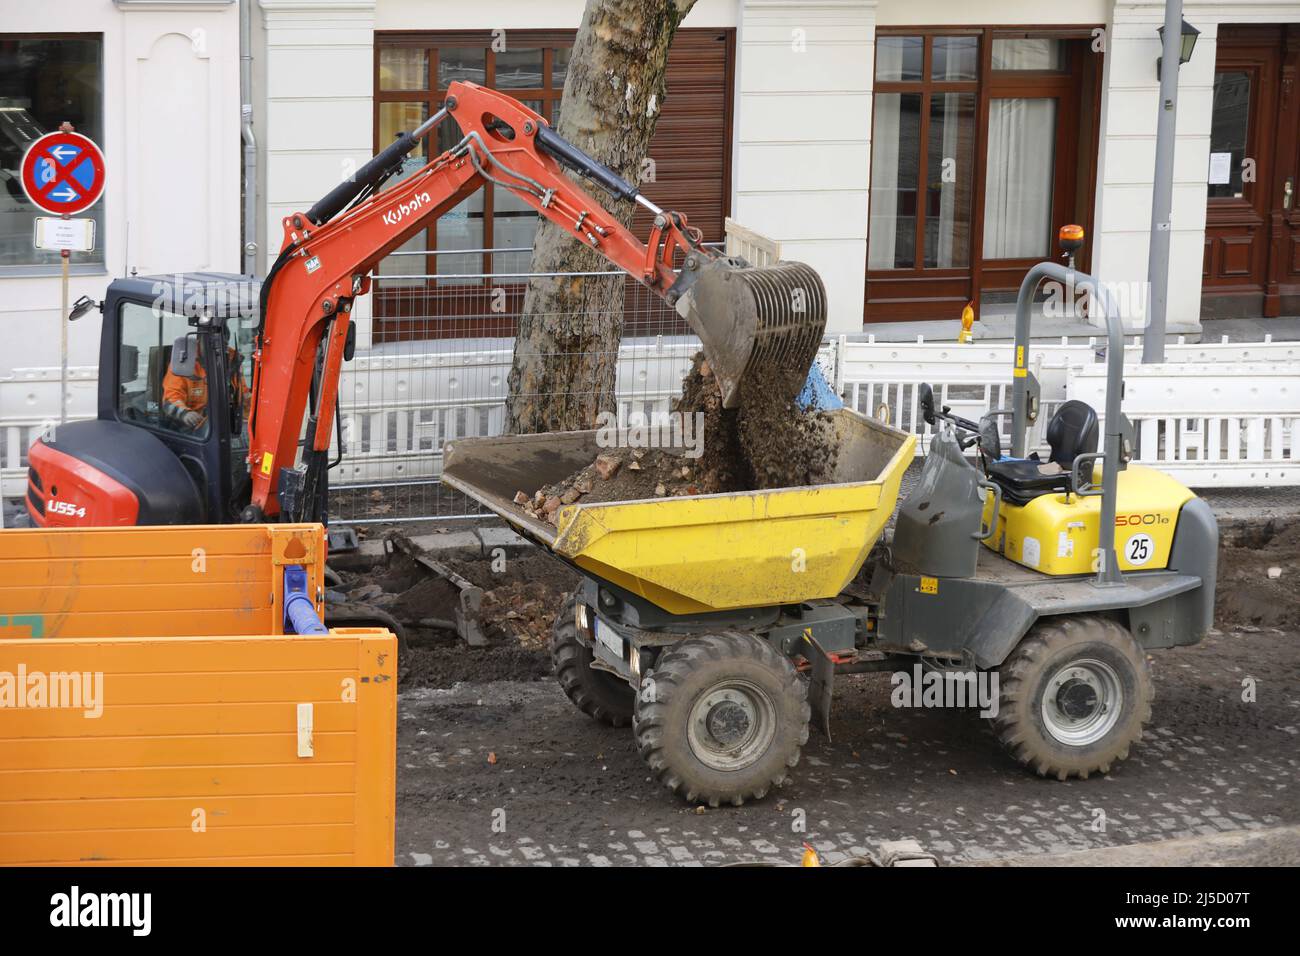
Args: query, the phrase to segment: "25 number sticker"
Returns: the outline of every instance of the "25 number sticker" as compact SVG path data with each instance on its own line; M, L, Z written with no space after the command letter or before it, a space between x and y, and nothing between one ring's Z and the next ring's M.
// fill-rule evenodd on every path
M1154 543L1150 535L1143 533L1138 533L1129 537L1124 547L1124 556L1128 563L1135 566L1142 566L1150 561L1154 553Z

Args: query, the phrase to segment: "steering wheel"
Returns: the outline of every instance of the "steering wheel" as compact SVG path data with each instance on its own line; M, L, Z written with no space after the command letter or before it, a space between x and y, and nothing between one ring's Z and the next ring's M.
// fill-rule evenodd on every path
M978 434L980 430L980 425L968 419L951 414L950 406L944 406L936 412L933 390L928 383L923 383L919 386L918 395L918 401L922 412L922 416L926 423L933 426L937 419L943 419L953 424L964 431Z

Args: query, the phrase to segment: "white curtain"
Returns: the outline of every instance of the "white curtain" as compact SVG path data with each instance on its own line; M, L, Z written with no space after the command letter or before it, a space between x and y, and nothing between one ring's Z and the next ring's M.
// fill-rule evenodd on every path
M994 39L991 57L993 70L1059 70L1063 68L1064 60L1062 41L1058 39L1043 38Z
M896 221L898 206L898 180L901 96L897 94L877 94L874 99L874 129L870 175L868 267L872 269L894 269L897 232Z
M998 98L990 101L984 223L984 259L1044 257L1050 250L1051 216L1056 119L1056 100L1051 98Z
M973 94L949 94L932 99L931 124L932 131L937 117L942 117L942 139L938 155L940 159L939 176L934 176L935 171L931 160L931 182L939 184L939 215L933 228L927 221L927 230L936 229L937 248L934 252L934 265L939 268L963 267L967 265L965 253L965 229L960 237L956 236L956 222L959 212L963 217L969 212L957 204L970 193L965 188L959 189L959 182L945 182L942 177L943 171L942 160L953 159L959 164L956 173L960 180L971 175L961 145L963 97L973 101ZM958 261L954 261L954 239L957 243ZM930 156L935 157L935 144L932 137Z

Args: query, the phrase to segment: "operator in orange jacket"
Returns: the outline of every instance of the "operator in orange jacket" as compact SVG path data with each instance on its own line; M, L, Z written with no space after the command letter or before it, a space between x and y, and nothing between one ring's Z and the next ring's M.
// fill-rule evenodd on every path
M209 390L204 367L201 361L195 357L192 376L177 375L169 366L163 382L163 417L189 431L199 431L207 421L206 411L209 398ZM228 346L227 352L231 373L231 393L238 395L246 418L249 409L251 393L243 379L236 350Z

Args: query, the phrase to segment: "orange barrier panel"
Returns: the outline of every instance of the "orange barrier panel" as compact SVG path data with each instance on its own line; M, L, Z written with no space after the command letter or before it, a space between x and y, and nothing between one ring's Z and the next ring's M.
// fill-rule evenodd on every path
M337 629L324 636L0 640L0 863L6 864L229 865L393 864L394 848L396 699L396 640L386 629Z
M68 529L17 529L0 531L0 638L143 637L203 636L283 633L283 566L300 564L307 569L309 591L322 614L326 547L321 524L279 524Z

